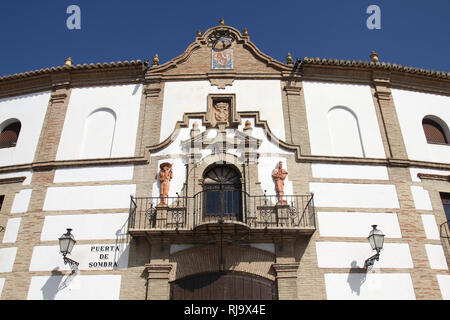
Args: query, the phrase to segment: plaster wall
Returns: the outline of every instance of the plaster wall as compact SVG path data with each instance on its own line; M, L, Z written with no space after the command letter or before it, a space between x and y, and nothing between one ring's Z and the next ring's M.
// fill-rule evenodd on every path
M59 187L51 187L47 189L47 191L43 208L44 211L55 210L73 210L108 209L118 209L123 208L128 209L130 204L130 195L136 193L136 185L132 184L125 185L113 185L91 186ZM73 201L73 199L77 199L77 201Z
M450 171L442 170L427 169L419 168L410 168L410 172L411 176L413 182L421 182L422 180L418 177L418 173L432 174L441 175L450 175Z
M450 275L437 275L437 278L439 286L441 291L442 297L445 300L450 300Z
M84 143L88 137L85 137L86 123L90 115L100 109L110 110L114 112L116 118L112 146L110 154L111 158L134 156L141 98L142 96L142 85L120 85L114 86L75 88L72 91L57 153L56 160L66 160L88 158L103 158L108 157L100 148L96 154L95 150L91 149L85 154ZM100 135L102 128L97 128ZM97 137L91 137L93 140Z
M359 179L382 180L389 180L387 168L383 166L354 165L327 164L311 164L313 177L318 178L324 178L347 179Z
M79 263L78 270L107 270L126 269L128 266L129 248L129 244L125 243L115 243L101 244L77 244L73 249L70 258L74 259ZM51 270L67 271L71 270L69 265L64 264L62 257L60 253L59 245L52 246L38 246L34 247L29 268L29 271L53 271Z
M423 223L424 229L427 239L436 240L440 240L440 236L438 228L435 217L433 214L421 214L422 221Z
M0 166L10 166L14 165L32 163L34 158L35 153L45 117L50 97L50 91L32 94L9 98L0 99L0 129L3 129L4 122L11 119L18 119L21 123L21 129L16 146L9 148L4 148L0 149Z
M393 213L378 213L356 212L328 212L318 211L317 215L320 237L345 237L366 238L371 229L371 225L377 225L380 230L385 234L385 238L401 238L402 236L397 214Z
M415 205L416 209L423 210L432 210L432 206L429 195L428 191L418 186L411 186L411 191Z
M67 228L71 228L73 233L77 240L117 239L127 235L128 212L124 213L100 214L59 215L46 216L44 222L41 234L41 241L56 241Z
M236 94L236 107L238 112L243 111L259 111L262 120L267 120L271 130L280 139L285 140L285 128L283 114L281 90L281 84L279 80L235 80L231 86L226 86L225 89L218 89L217 86L211 86L210 81L196 81L166 82L164 89L164 99L162 111L161 130L160 141L164 141L172 132L175 128L175 122L183 120L183 113L194 112L207 112L207 98L208 94Z
M23 213L27 211L31 197L32 191L32 189L24 189L19 192L19 193L15 195L14 200L11 211L11 213Z
M432 115L437 117L446 123L447 127L450 127L450 113L447 111L450 104L450 97L433 94L396 89L391 89L394 102L400 125L401 130L407 153L409 159L414 160L435 162L448 163L450 158L450 146L446 145L428 144L425 135L422 125L422 121L425 116Z
M36 276L31 278L31 283L28 292L27 300L118 300L120 296L121 279L121 275L79 275L72 277L57 275L59 276Z
M367 208L399 208L398 200L395 185L377 184L356 184L334 183L310 183L310 191L314 193L314 203L316 207L344 207Z
M348 156L378 158L385 158L385 154L381 137L370 87L366 85L357 85L304 81L303 84L311 148L312 155L339 156ZM346 125L347 120L351 119L349 115L352 115L357 121L357 125L353 122L349 123L357 130L350 132L341 139L332 132L340 132L344 129L347 130L350 125ZM339 114L330 114L330 110L337 107L341 108ZM346 109L347 113L343 112Z
M17 251L17 247L10 247L8 248L1 248L0 251L0 273L5 272L11 272L13 267Z
M437 269L448 270L448 267L444 251L442 245L426 244L425 243L425 247L431 269Z
M3 243L12 243L16 242L21 222L21 218L10 218L12 219L8 219L8 222L5 229L5 233L3 239Z
M0 175L0 179L17 177L21 177L25 176L27 178L23 181L22 185L28 185L31 183L32 175L32 171L24 171L22 172L14 172L2 174Z
M54 183L79 182L100 181L109 181L128 180L132 180L133 176L134 166L132 165L127 165L123 166L114 166L98 167L76 168L67 168L59 169L55 170Z
M0 278L0 298L2 295L2 291L4 286L5 280L5 278Z
M369 243L355 242L321 242L316 242L316 249L319 268L364 268L364 262L372 251ZM381 260L375 262L374 268L414 268L408 243L384 243Z
M350 273L348 274L325 274L325 280L327 299L332 300L414 300L416 299L410 274L406 273L385 274L381 273Z

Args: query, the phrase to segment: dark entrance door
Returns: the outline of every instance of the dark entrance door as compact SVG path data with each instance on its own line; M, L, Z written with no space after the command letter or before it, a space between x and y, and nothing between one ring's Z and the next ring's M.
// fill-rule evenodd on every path
M265 278L250 274L238 272L214 272L195 275L180 279L171 283L171 299L174 300L277 300L276 282Z
M217 221L218 219L235 220L242 221L242 199L240 173L235 169L230 166L224 165L215 166L206 171L204 175L203 190L204 206L204 221Z

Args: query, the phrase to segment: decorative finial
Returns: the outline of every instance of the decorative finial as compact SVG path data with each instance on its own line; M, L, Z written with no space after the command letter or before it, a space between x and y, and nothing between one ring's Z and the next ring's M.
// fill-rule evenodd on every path
M158 66L159 64L159 58L158 54L154 54L156 55L153 57L153 64L151 65L155 66Z
M68 57L65 61L65 65L68 66L72 66L72 61L71 57Z
M251 127L251 123L248 119L245 123L245 129L246 129Z
M197 30L196 35L198 37L202 36L202 31L201 30Z
M224 18L221 18L219 22L220 25L225 25L225 21Z
M286 63L290 65L294 64L293 63L293 58L291 54L292 53L288 53L286 57Z
M248 36L248 32L247 28L244 28L243 30L243 34L244 36Z
M244 134L245 132L248 136L252 136L252 130L253 132L250 120L247 120L245 123L245 127L243 128Z
M376 63L379 62L378 54L374 51L373 50L370 56L371 60Z

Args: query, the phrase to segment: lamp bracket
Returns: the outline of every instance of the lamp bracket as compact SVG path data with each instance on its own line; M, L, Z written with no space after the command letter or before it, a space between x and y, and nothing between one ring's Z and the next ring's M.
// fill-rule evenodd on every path
M70 267L72 271L72 274L76 273L78 271L78 267L79 263L71 259L64 256L63 261L64 259L64 264L69 264Z
M377 253L366 260L364 264L364 269L367 271L371 270L373 266L375 261L379 261L379 257L380 255L378 250Z

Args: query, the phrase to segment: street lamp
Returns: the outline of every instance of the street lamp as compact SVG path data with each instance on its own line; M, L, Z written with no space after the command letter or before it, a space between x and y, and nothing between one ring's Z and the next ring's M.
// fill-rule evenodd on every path
M368 239L369 242L372 248L372 250L376 250L377 252L376 254L366 260L364 264L364 269L368 270L372 268L375 260L378 261L379 259L381 249L382 251L384 240L384 236L385 236L380 230L376 229L377 225L372 225L373 229L369 234Z
M72 273L74 273L78 271L78 267L79 263L71 259L66 257L66 255L70 255L73 248L76 242L76 241L72 234L71 233L72 229L68 228L66 233L64 234L59 238L60 252L63 256L64 264L69 264L72 271Z

